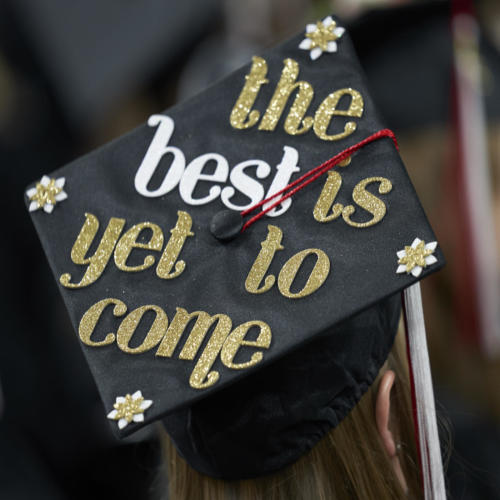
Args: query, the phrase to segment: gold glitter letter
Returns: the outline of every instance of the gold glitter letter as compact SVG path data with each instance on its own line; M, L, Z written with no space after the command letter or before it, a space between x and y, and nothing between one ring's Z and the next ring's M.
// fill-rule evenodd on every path
M246 362L238 363L233 362L236 355L241 346L258 347L268 349L271 343L271 328L264 322L255 320L244 323L233 330L226 340L221 351L221 359L224 365L233 369L244 369L253 366L261 361L263 357L262 351L253 353L250 360ZM244 340L249 329L255 326L260 327L260 333L255 341Z
M332 141L341 139L349 135L355 131L357 126L355 122L350 121L345 124L344 131L340 133L332 135L327 135L327 130L334 115L338 116L361 117L363 113L363 98L359 92L351 88L344 88L336 91L326 97L316 111L314 121L314 131L318 137L324 140ZM351 95L351 102L348 110L337 110L336 106L343 95Z
M189 313L181 307L177 307L175 315L156 353L156 356L171 357L188 324L194 319L196 320L194 325L184 346L179 355L179 359L190 360L194 359L209 329L214 322L218 322L215 330L228 327L228 334L231 328L231 321L228 316L222 314L218 314L211 316L207 313L203 311L197 311ZM229 326L227 324L229 319Z
M213 365L223 346L226 339L231 331L232 323L231 319L227 316L223 314L216 315L218 323L192 372L189 381L191 387L199 389L207 388L216 383L219 378L219 374L216 370L209 372Z
M280 291L285 297L292 298L302 298L316 291L324 282L329 274L330 266L330 262L328 256L321 249L305 249L291 257L285 264L281 270L278 279L278 286ZM311 254L315 254L317 258L315 265L304 287L298 293L291 293L290 288L305 258Z
M231 112L230 119L230 123L234 128L241 129L246 129L254 126L257 122L260 115L257 110L251 110L254 104L260 89L261 85L269 83L266 77L267 71L267 62L262 58L255 56L252 59L252 65L250 73L245 77L246 81L244 86Z
M154 305L147 305L138 308L132 311L124 318L117 331L117 344L122 351L133 354L142 353L151 349L157 345L163 337L168 325L168 319L164 310L158 306ZM128 345L131 339L144 314L150 310L155 311L155 318L146 336L143 341L138 347L132 348Z
M106 229L99 245L95 253L89 257L85 257L97 233L99 226L99 221L93 214L85 213L86 219L80 232L73 246L71 253L71 260L76 264L83 265L88 264L87 270L79 283L70 283L71 278L71 274L65 272L60 278L60 283L67 288L81 288L90 285L100 277L108 262L125 223L125 219L115 218L111 218Z
M282 236L282 230L276 226L268 225L268 234L266 240L261 243L261 249L249 272L245 282L245 288L247 292L255 294L263 293L267 291L274 285L275 279L274 275L266 275L263 287L259 287L270 266L275 254L279 250L285 249L281 244Z
M336 171L332 170L328 172L328 177L320 195L313 210L314 219L319 222L328 222L335 219L341 215L343 207L341 203L337 203L332 207L332 205L337 195L342 183L341 175ZM333 212L329 215L328 215L331 208Z
M127 306L123 302L118 299L108 298L100 301L90 307L81 319L79 326L79 337L84 344L95 347L108 345L113 343L115 339L115 334L110 332L106 335L104 340L100 341L94 341L90 339L100 318L104 310L108 305L115 304L113 311L113 315L117 317L125 314L127 310Z
M185 261L181 260L177 261L187 237L195 235L191 232L192 220L189 214L183 211L177 211L178 219L175 227L170 230L171 236L160 259L155 273L162 279L171 279L175 278L181 274L186 266ZM171 271L175 263L175 271L171 273Z
M287 133L291 135L298 135L306 132L313 126L313 118L304 116L314 96L314 91L312 85L305 81L295 81L299 73L299 64L292 59L288 58L284 60L284 66L280 80L277 85L273 96L270 102L259 126L259 130L264 130L273 131L279 121L288 100L294 90L298 88L298 92L288 115L285 121L284 128Z
M388 194L392 189L392 184L390 180L382 177L374 177L370 178L367 178L359 182L355 187L353 191L353 199L359 206L373 215L372 219L363 223L359 223L351 220L350 216L355 212L355 208L351 205L346 206L342 213L343 218L347 224L354 227L361 228L372 226L380 222L385 215L386 211L386 206L381 200L365 189L367 185L373 182L378 182L380 183L378 191L381 194Z
M117 267L121 270L131 272L141 271L153 265L155 261L155 257L151 255L146 256L142 265L134 266L128 266L126 262L133 248L139 248L160 251L163 245L163 233L160 227L153 223L147 222L143 222L132 227L121 237L116 247L114 254L114 260ZM148 243L140 243L136 241L143 229L152 229L152 234Z

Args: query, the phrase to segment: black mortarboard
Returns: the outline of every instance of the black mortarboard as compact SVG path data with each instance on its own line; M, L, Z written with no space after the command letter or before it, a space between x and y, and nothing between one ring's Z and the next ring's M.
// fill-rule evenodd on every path
M330 16L295 37L253 59L251 63L194 98L149 119L145 125L57 171L27 190L26 200L110 418L122 436L161 418L181 453L199 470L217 477L250 477L276 470L296 459L350 411L373 381L392 346L400 310L398 293L445 263L391 136L379 118L348 36ZM271 212L259 215L281 200Z
M36 0L7 1L37 60L38 64L50 83L61 107L69 121L79 126L97 121L114 109L123 98L154 77L159 72L173 67L180 56L204 34L218 13L217 2L213 0L187 0L180 2L173 0L148 0L138 3L118 0L74 2L59 0L40 2Z

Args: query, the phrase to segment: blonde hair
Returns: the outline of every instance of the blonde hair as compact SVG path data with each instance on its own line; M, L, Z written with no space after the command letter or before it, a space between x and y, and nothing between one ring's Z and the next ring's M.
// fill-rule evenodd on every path
M211 478L192 469L179 455L167 434L163 432L163 446L168 478L169 500L193 499L200 500L286 500L311 499L328 500L348 498L370 500L409 498L420 498L421 494L419 470L414 435L410 389L403 337L400 332L385 366L396 373L396 381L391 394L391 427L395 440L400 444L398 454L409 491L404 491L394 471L391 461L384 448L377 430L374 414L378 385L378 379L343 421L333 429L311 450L299 460L278 473L249 480L225 481Z

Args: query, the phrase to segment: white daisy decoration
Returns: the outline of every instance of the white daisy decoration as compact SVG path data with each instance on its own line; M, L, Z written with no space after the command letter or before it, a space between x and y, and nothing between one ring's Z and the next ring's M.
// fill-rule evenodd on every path
M405 246L404 250L397 251L398 263L399 265L395 273L411 273L413 276L418 277L424 268L437 262L437 258L433 254L437 246L437 242L435 241L426 244L426 243L418 238L415 238L411 246Z
M124 397L121 396L117 397L114 405L114 409L107 415L107 418L113 420L117 420L119 429L122 429L132 422L144 422L144 411L150 407L154 402L151 400L145 400L140 390L138 390L132 395L128 394Z
M331 16L327 16L323 21L319 21L315 24L308 24L306 27L306 32L304 40L299 44L299 48L305 50L309 50L311 59L316 60L321 56L323 52L327 52L332 53L337 51L337 40L344 34L345 28L336 25L336 23Z
M26 191L26 194L31 202L29 206L29 211L31 212L42 208L47 213L51 213L53 210L57 202L61 202L67 198L67 194L63 189L65 182L65 178L61 177L56 179L47 177L46 174L36 185L36 187L31 188Z

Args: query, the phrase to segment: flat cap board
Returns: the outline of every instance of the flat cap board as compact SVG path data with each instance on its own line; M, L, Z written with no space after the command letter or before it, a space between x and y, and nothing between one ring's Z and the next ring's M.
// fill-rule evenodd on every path
M111 412L117 398L140 391L149 408L138 419L132 408L123 418L122 435L213 393L307 343L327 330L335 336L335 324L386 298L442 266L445 262L394 144L389 138L381 138L356 151L346 166L336 166L229 241L218 241L209 230L213 219L221 210L243 211L350 146L383 129L347 33L337 30L336 51L328 41L319 57L302 33L265 53L198 96L150 118L147 124L62 168L27 191L26 201L107 410ZM323 23L308 28L310 34L324 28L333 34L329 17ZM54 195L53 201L41 195L49 191Z

